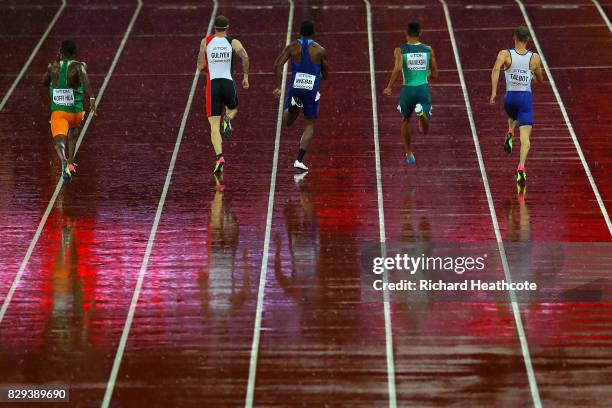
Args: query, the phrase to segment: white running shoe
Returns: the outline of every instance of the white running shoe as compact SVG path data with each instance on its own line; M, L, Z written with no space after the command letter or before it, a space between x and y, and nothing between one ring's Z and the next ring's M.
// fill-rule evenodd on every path
M423 115L423 108L421 104L416 104L415 108L414 110L418 117Z
M297 107L297 108L301 108L303 107L303 103L300 99L293 96L291 100L291 105Z
M304 163L297 160L295 160L293 167L299 169L300 169L304 171L308 171L309 169Z

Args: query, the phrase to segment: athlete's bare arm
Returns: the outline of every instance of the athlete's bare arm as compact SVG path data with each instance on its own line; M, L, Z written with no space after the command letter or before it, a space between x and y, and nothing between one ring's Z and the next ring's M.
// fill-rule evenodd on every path
M250 63L249 62L249 58L246 50L243 46L241 42L235 39L231 41L232 48L241 59L242 60L243 76L242 85L244 89L249 89L249 79L248 81Z
M83 85L84 90L89 97L89 102L90 114L96 114L96 109L95 96L89 78L87 74L87 65L83 62L79 62L74 64L78 78L79 83Z
M206 40L205 38L201 41L200 48L197 59L197 68L200 72L201 71L205 70L207 66L206 63Z
M322 80L326 80L328 76L329 72L329 66L328 66L326 50L323 47L319 46L320 50L319 57L320 57L321 75Z
M534 74L534 76L536 80L535 82L544 83L544 78L542 70L541 58L540 58L539 54L535 53L534 53L532 58L530 62L530 68Z
M492 67L491 78L492 88L489 103L494 106L497 93L497 89L499 81L500 72L502 68L510 65L510 55L508 50L502 50L498 53L493 69Z
M51 78L52 64L49 64L45 73L43 77L43 86L48 88L51 82Z
M392 89L400 74L402 70L402 57L400 48L394 48L394 64L391 75L390 79L386 88L384 89L383 94L387 96L390 96L392 92Z
M430 47L431 56L430 67L430 71L428 75L428 80L432 79L436 79L438 76L438 69L437 62L434 51L432 47Z
M285 47L281 53L276 59L273 67L277 81L277 85L273 91L273 94L280 97L282 84L282 78L283 68L285 64L291 57L293 48L295 48L296 41Z

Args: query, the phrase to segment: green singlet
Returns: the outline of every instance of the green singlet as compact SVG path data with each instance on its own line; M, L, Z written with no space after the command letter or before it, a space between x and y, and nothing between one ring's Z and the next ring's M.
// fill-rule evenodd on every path
M431 113L431 97L427 79L430 71L431 53L430 47L421 43L415 44L405 43L400 48L402 56L402 67L403 85L400 97L400 102L398 107L402 116L406 118L410 116L417 104L421 104L425 114L429 117Z
M51 101L51 112L58 110L71 113L79 113L83 111L83 84L79 85L79 87L74 89L69 87L68 82L68 69L72 60L62 60L60 63L60 73L55 87L52 80L49 86Z

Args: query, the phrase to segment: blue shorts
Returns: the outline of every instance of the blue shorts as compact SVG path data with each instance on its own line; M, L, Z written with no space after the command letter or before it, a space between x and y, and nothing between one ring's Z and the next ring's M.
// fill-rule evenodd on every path
M284 104L284 109L287 110L291 105L291 98L294 97L301 100L303 107L303 111L305 119L313 120L317 119L319 111L319 105L320 95L318 91L314 91L299 89L295 89L292 87L290 87L287 94L287 97Z
M518 121L518 126L529 125L533 125L532 93L527 91L508 91L505 96L504 101L504 108L509 118Z

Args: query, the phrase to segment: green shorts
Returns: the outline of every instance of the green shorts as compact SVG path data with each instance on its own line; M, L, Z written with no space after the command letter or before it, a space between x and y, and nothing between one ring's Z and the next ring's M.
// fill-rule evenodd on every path
M411 86L403 85L401 91L398 109L403 118L409 118L413 112L417 104L421 104L424 112L428 118L431 116L431 96L428 83L416 86Z

